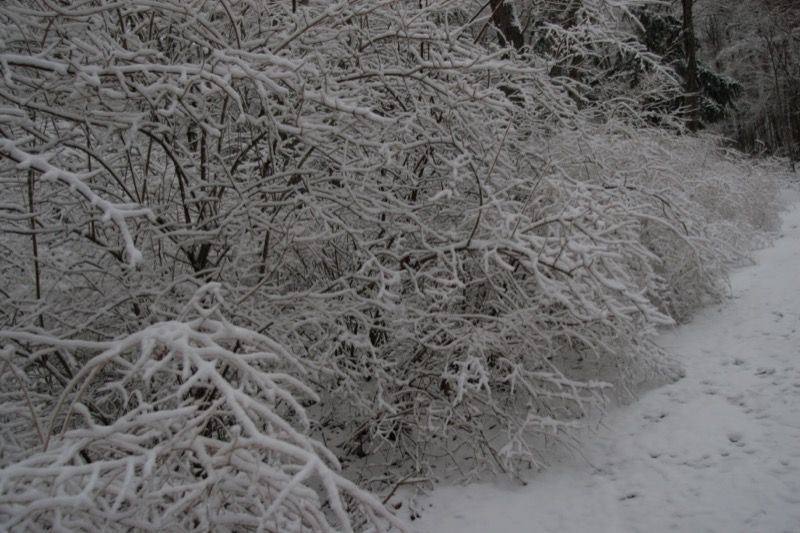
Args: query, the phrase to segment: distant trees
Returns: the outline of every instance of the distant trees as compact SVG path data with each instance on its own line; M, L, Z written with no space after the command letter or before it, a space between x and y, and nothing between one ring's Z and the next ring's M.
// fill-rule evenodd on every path
M793 166L797 159L800 140L800 112L797 89L800 85L800 40L798 36L800 25L800 8L795 1L751 0L740 2L721 0L698 0L701 53L726 74L739 82L743 89L735 117L722 125L722 131L734 139L741 148L750 152L778 153L787 157Z
M735 141L739 148L752 153L774 153L786 156L793 168L797 159L800 136L798 128L797 89L800 73L800 45L797 38L800 16L796 2L773 0L750 0L742 2L723 0L682 0L679 9L675 6L647 6L634 10L641 25L639 37L651 51L662 57L682 77L685 93L681 100L662 100L662 107L684 106L687 127L694 130L703 125L719 124L715 127Z
M99 0L78 5L9 0L0 14L0 280L1 491L20 498L0 501L0 525L60 523L75 529L144 525L192 530L255 528L306 531L399 525L365 490L430 481L444 461L464 477L545 464L542 451L553 442L564 442L613 387L675 377L679 371L652 340L657 326L687 319L695 307L725 293L725 272L773 225L773 183L758 167L717 150L711 138L679 138L650 124L677 124L676 108L660 105L684 94L675 72L628 30L635 2L573 1L565 2L379 1L239 2ZM149 497L156 479L163 498ZM41 499L56 488L63 499ZM54 474L69 463L67 479Z
M703 124L708 125L724 119L733 109L736 98L741 94L742 88L739 82L733 78L720 74L709 64L703 61L698 61L698 42L693 14L693 0L682 0L682 9L679 14L666 7L649 7L637 9L635 13L640 26L638 35L650 51L657 54L681 76L683 93L681 98L663 101L662 106L673 109L682 106L685 123L690 130L697 131Z

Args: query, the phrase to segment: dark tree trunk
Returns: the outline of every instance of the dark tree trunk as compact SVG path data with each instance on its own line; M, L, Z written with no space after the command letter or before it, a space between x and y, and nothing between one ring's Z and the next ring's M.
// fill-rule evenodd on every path
M683 33L684 47L687 64L686 69L686 81L684 102L687 109L687 125L692 132L697 131L700 125L699 118L699 99L697 73L696 46L693 18L693 0L682 0L683 14Z
M499 30L499 40L501 47L512 46L516 51L521 51L524 46L524 37L521 29L517 22L513 6L505 0L490 0L490 5L492 9L492 20L494 24Z

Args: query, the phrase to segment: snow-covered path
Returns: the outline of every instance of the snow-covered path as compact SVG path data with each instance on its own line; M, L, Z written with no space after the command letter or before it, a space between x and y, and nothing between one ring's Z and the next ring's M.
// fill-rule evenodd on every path
M703 310L692 323L663 336L661 343L686 364L686 378L646 393L631 405L612 409L596 434L589 437L581 456L565 460L533 478L526 487L509 483L485 483L437 489L422 505L422 516L411 525L419 533L616 532L800 533L800 206L796 205L784 218L783 236L772 247L756 254L757 266L744 268L731 277L734 300Z

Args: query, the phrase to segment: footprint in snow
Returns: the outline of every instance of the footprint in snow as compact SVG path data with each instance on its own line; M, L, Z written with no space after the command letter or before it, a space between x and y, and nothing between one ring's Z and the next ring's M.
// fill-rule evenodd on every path
M743 440L742 441L743 437L741 434L737 433L730 433L727 437L730 442L734 445L738 447L743 447L745 444Z

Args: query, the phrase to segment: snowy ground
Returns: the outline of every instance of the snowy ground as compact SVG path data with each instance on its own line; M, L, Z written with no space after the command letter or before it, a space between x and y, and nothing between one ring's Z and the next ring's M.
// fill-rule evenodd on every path
M421 517L412 523L412 530L420 533L583 532L715 532L800 533L800 206L796 206L785 215L783 234L773 247L756 254L757 266L744 268L731 277L733 300L704 310L689 324L663 336L662 343L685 364L687 376L680 381L642 394L637 402L611 410L582 449L583 455L563 460L532 478L527 486L501 482L439 488L421 503Z

